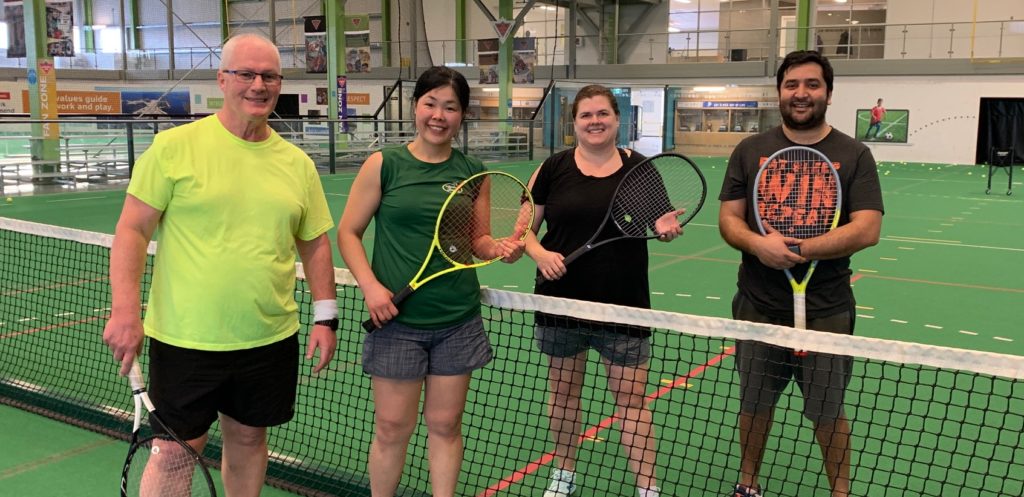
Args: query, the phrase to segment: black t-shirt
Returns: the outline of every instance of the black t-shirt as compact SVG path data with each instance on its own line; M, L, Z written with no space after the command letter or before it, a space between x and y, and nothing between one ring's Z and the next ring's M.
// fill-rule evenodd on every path
M834 128L822 141L810 146L826 155L836 167L842 189L842 201L839 225L849 223L849 213L859 210L873 210L884 211L876 164L870 151L865 145ZM782 148L797 145L785 137L781 126L742 140L731 154L719 199L723 201L746 199L746 221L751 230L758 232L753 205L754 181L762 160ZM792 289L783 271L767 267L754 255L744 252L738 278L738 291L751 301L760 312L778 318L793 317ZM849 280L851 274L849 257L820 261L809 283L807 291L807 317L813 318L831 315L846 310L853 301L853 295ZM803 265L791 269L796 279L801 280L807 268Z
M635 151L628 157L623 149L618 150L623 166L612 175L605 177L587 176L579 170L574 157L575 148L550 156L542 165L532 188L535 203L544 207L544 220L548 230L541 240L543 248L567 256L587 242L604 220L616 188L627 171L646 158ZM568 265L566 274L558 280L541 282L536 288L537 294L650 309L647 240L626 239L614 241L591 250ZM537 313L537 325L594 328L598 324L560 319ZM607 223L598 239L604 239L606 234L622 235L611 223ZM648 335L647 329L620 329L616 330L633 335Z

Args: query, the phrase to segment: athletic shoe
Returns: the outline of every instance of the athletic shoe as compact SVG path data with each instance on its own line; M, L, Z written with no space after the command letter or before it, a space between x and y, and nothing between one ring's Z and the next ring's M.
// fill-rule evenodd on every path
M660 497L660 488L655 486L654 487L642 488L638 486L638 497Z
M733 492L729 497L762 497L761 490L759 486L753 488L749 487L739 484L737 484Z
M551 475L551 479L548 487L542 497L568 497L576 491L576 483L575 485L576 476L576 472L558 469L553 469Z

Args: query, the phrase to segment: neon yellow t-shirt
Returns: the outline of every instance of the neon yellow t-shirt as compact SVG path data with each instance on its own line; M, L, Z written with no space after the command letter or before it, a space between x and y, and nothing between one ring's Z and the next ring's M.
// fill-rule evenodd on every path
M158 246L145 321L145 334L168 344L193 349L219 351L247 349L273 343L294 334L299 327L295 298L295 239L311 240L326 232L333 223L318 175L311 160L299 149L274 133L263 142L246 142L227 131L215 115L160 133L136 164L127 193L163 212L157 232Z

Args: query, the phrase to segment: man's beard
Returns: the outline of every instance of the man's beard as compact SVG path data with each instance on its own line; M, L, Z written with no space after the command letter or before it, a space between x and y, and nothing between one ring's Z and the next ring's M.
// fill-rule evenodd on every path
M820 104L815 102L811 113L809 117L806 121L798 121L793 117L792 108L792 103L788 104L789 111L781 113L783 121L787 128L794 130L805 130L814 129L824 124L827 107L824 103Z

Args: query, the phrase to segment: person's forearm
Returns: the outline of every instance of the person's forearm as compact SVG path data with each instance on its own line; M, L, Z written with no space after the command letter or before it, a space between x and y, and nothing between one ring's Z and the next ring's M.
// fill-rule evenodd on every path
M307 282L314 301L327 300L336 300L336 290L331 252L331 248L326 233L313 240L296 243L301 257Z
M339 251L348 269L353 275L360 286L377 282L377 279L371 268L366 252L365 248L362 243L361 237L353 233L342 232L339 228L338 235Z
M117 314L125 312L141 314L141 302L140 292L141 280L144 270L149 240L146 236L132 229L118 226L115 235L111 250L110 279L112 294L112 301L111 312Z
M746 253L753 253L754 242L762 235L751 231L745 220L732 216L721 216L719 222L720 233L723 239L731 246L736 249Z

